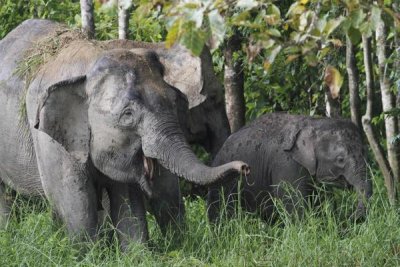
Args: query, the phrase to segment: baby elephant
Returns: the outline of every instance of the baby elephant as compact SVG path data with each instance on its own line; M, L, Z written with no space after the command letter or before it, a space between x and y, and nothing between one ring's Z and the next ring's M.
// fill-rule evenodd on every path
M356 217L364 216L366 211L365 205L372 193L372 185L366 174L366 165L363 155L363 147L360 135L355 125L350 121L341 119L319 118L281 113L273 113L262 116L229 137L217 155L213 163L217 165L234 160L243 160L249 164L252 171L249 177L243 179L239 187L242 205L247 211L259 213L264 220L271 217L273 209L271 196L281 199L289 212L293 211L294 205L306 199L313 191L313 181L340 185L352 185L360 196L356 213ZM227 202L228 215L233 210L233 200L238 194L238 186L237 181L231 180L221 184L217 184L209 188L208 199L208 215L211 222L215 222L219 217L219 211L222 198ZM289 185L299 191L289 198L285 197L287 190L284 184Z

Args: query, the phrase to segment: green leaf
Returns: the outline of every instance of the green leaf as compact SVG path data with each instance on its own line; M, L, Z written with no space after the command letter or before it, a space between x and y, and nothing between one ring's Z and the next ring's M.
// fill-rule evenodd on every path
M270 35L270 36L277 37L281 37L281 33L276 29L272 28L267 30L266 29L266 33Z
M354 28L358 29L360 26L360 25L365 19L367 15L364 13L362 9L357 9L350 13L350 16L352 24L351 26Z
M326 38L327 37L344 21L344 17L342 16L339 17L335 19L332 19L328 20L324 27L322 31Z
M301 48L297 46L288 46L290 47L286 47L284 50L284 53L287 54L296 54L301 52Z
M193 55L198 56L200 55L203 49L205 41L206 41L206 35L204 31L200 30L195 27L194 23L189 23L185 24L185 30L183 34L182 33L181 43L193 53Z
M320 51L318 55L319 60L320 59L323 59L327 54L328 56L328 54L331 50L331 48L327 46L322 49Z
M288 17L293 16L300 15L304 13L305 9L304 5L303 5L296 1L296 2L291 5L286 15Z
M168 35L167 33L165 44L167 48L168 48L172 47L179 38L180 34L181 36L182 23L182 19L180 18L176 20L175 21L172 25L168 30Z
M351 11L358 9L360 4L359 1L360 0L345 0L345 2L347 6L347 8Z
M350 39L352 43L352 44L356 45L357 44L361 41L361 34L360 30L356 29L352 27L350 27L347 32L347 34Z
M384 5L389 6L393 5L392 4L392 0L384 0Z
M304 58L305 58L306 63L309 65L314 67L317 66L318 62L319 62L317 56L316 57L315 53L307 53Z
M367 37L371 37L374 30L374 26L373 28L372 23L371 21L367 21L363 23L360 26L360 32Z
M352 26L352 22L350 17L346 17L342 23L342 25L341 23L343 29L347 32L350 27Z
M265 16L264 15L264 20L270 25L276 25L280 22L281 18L281 14L279 8L276 6L272 4L267 8L267 12Z
M318 46L316 40L312 39L308 41L301 46L302 54L304 54L304 55L312 51L317 48L318 48Z
M381 16L382 10L378 7L374 5L373 5L371 9L371 19L372 28L375 30L381 18Z
M241 25L248 21L251 15L249 11L244 11L242 12L235 13L232 17L231 22L234 25Z
M275 5L274 4L270 4L267 9L267 14L277 16L275 17L279 18L281 17L281 13L279 8Z

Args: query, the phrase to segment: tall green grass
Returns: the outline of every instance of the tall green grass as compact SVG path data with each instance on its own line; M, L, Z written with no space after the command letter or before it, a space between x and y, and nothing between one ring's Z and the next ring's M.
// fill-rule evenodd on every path
M322 203L318 208L307 209L303 219L294 219L281 209L278 209L278 222L272 225L265 223L253 215L240 212L235 219L222 219L221 225L211 226L207 221L205 204L202 199L186 202L187 218L187 229L182 240L178 243L167 237L162 236L152 216L148 215L151 240L147 245L133 244L126 253L121 252L115 239L110 243L105 237L94 243L74 244L67 236L63 226L53 222L49 205L44 200L27 200L18 196L13 207L13 212L6 229L0 231L0 266L345 266L395 266L400 264L400 217L397 209L389 206L380 177L375 176L375 190L367 218L364 222L358 223L349 218L355 206L355 195L350 191L335 191L334 197ZM80 252L83 247L86 253Z

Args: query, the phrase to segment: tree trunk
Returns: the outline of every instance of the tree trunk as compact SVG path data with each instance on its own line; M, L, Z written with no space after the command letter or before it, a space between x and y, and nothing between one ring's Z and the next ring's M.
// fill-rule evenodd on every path
M337 98L333 98L329 89L329 87L325 92L325 98L326 112L326 116L329 117L333 118L337 118L341 116L341 112L340 101L339 97Z
M376 31L376 51L378 60L380 88L381 90L382 108L384 112L391 111L394 107L394 96L389 88L391 87L388 75L386 72L386 61L387 63L386 46L385 48L387 36L384 22L381 18L377 24ZM393 142L394 138L398 135L397 119L396 117L385 115L385 121L386 139L388 158L389 164L391 168L394 181L394 189L395 191L398 182L399 176L399 168L398 147L397 143Z
M91 39L95 37L94 13L94 8L93 1L91 0L80 0L81 12L82 27L82 31Z
M395 30L394 29L394 33L395 53L395 63L394 65L397 79L396 83L397 92L396 103L396 107L400 109L400 40L399 31ZM396 13L400 13L400 5L398 1L394 1L393 5L393 9ZM398 21L395 20L395 29L399 29L400 25L399 25Z
M359 89L358 85L359 83L359 72L356 65L355 48L348 36L346 36L346 67L348 75L348 82L350 101L351 118L352 122L356 125L361 132L362 127L361 122L360 104Z
M373 115L374 89L374 83L372 66L371 49L371 39L364 36L362 38L363 46L364 62L366 78L366 91L367 101L366 112L362 119L363 128L375 158L382 173L385 181L385 185L387 189L389 199L392 204L396 203L395 202L396 195L394 179L390 169L390 166L385 156L383 148L381 147L377 138L374 132L371 124L371 120Z
M126 39L128 38L129 26L129 11L130 5L127 5L126 1L120 0L118 0L118 33L119 39Z
M236 131L242 127L245 123L245 111L244 88L244 76L242 68L242 64L241 60L234 60L234 53L241 50L241 39L239 33L235 33L226 43L226 46L224 51L225 61L224 81L225 89L225 93L226 109L229 122L232 133Z

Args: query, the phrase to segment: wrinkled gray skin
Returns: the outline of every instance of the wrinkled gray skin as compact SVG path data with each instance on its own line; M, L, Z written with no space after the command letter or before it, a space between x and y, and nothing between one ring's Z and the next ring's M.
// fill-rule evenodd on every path
M180 92L163 80L163 67L153 52L139 53L125 49L109 49L105 46L85 40L73 41L59 52L55 58L46 63L29 83L15 73L18 63L23 59L24 53L38 41L60 28L59 24L43 20L27 20L0 41L0 111L0 173L1 181L19 192L30 195L45 195L50 201L71 235L85 233L94 239L98 225L99 193L104 186L110 195L112 221L120 235L123 248L130 240L147 241L148 235L143 199L145 194L156 200L171 195L179 199L179 189L176 184L170 194L170 185L177 182L152 179L154 160L173 173L198 184L212 183L234 172L248 171L244 162L233 162L214 168L205 166L198 160L190 149L179 126L175 102L186 103ZM0 194L0 208L5 210L1 215L4 220L7 211L5 196ZM21 117L20 107L26 101L27 118ZM25 97L24 88L28 91ZM0 193L3 193L3 184Z
M324 118L319 118L281 113L273 113L262 116L229 137L217 155L213 163L216 165L233 160L246 160L251 168L251 175L241 183L241 200L245 209L252 212L258 212L264 220L271 219L273 204L270 196L282 199L289 213L294 210L293 204L306 199L312 192L314 182L328 183L339 186L351 185L357 192L359 196L359 201L356 213L357 218L366 214L365 202L372 195L372 185L366 174L366 165L363 155L363 147L360 136L354 124L347 120ZM214 222L219 219L220 211L221 195L218 190L223 189L223 196L228 205L228 214L232 214L234 200L237 195L237 182L228 180L220 186L215 185L209 188L208 199L208 213L210 221ZM287 192L282 181L298 190L300 194L294 194L287 198Z

